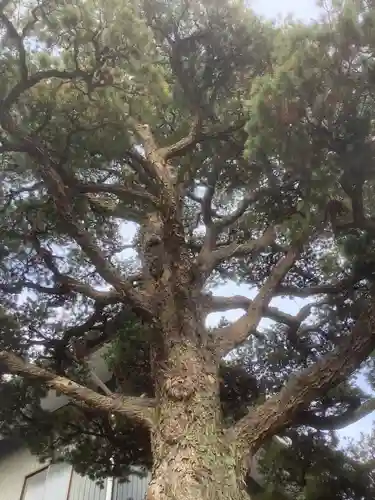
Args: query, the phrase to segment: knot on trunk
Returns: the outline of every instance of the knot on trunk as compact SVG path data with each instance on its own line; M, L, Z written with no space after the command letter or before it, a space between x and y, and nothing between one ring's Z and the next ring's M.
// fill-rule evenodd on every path
M195 390L195 381L191 378L184 377L180 376L175 376L166 379L165 383L165 387L168 394L171 398L177 401L187 400L192 396Z

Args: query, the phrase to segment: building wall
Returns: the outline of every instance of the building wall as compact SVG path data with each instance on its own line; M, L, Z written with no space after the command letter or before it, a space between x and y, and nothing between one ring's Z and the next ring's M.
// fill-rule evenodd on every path
M104 488L100 488L95 482L74 472L68 464L57 464L51 465L42 475L45 481L44 474L45 472L47 480L45 486L33 493L29 489L25 499L41 500L144 500L148 483L148 477L131 476L127 482L121 484L116 480L109 479L105 481ZM26 478L45 468L28 450L22 447L5 449L0 447L0 500L21 500L24 496L23 491ZM38 480L37 476L32 476L31 481Z
M43 467L35 456L32 455L27 449L19 448L2 455L0 458L0 500L20 500L25 478L27 476L34 473Z
M50 481L48 491L44 490L44 498L39 500L50 500L54 498L60 500L144 500L149 479L132 476L129 482L121 483L109 480L104 489L100 489L95 483L86 477L82 477L71 471L70 465L56 464L48 469L50 475L54 476L53 482ZM15 447L6 447L0 448L0 500L21 500L22 492L26 477L31 475L44 468L43 464L25 448L21 446ZM257 460L253 460L252 467L252 477L258 485L262 484L262 479L257 468ZM58 489L61 496L52 493Z

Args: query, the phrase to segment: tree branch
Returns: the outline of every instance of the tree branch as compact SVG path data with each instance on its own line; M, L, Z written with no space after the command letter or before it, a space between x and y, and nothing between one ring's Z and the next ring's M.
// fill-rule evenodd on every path
M327 416L322 416L316 415L311 412L305 411L301 412L297 419L297 423L300 425L305 425L313 427L320 430L337 430L342 429L357 422L371 413L375 412L375 398L371 398L356 408L350 408L341 415Z
M265 311L274 295L274 291L292 267L300 254L300 242L291 247L285 256L281 258L274 268L271 274L259 291L257 295L251 303L246 314L227 327L220 328L213 333L217 335L220 355L223 356L240 344L245 341L248 336L256 329Z
M8 17L2 12L2 9L0 9L0 23L4 25L6 29L7 33L9 37L15 44L17 48L19 56L19 65L21 80L22 82L26 82L28 78L28 71L26 59L26 53L24 45L22 36L18 33L15 27Z
M234 242L228 245L224 245L210 252L201 253L198 257L198 265L203 272L209 273L219 265L230 258L237 257L242 257L251 254L255 255L267 248L275 240L276 234L274 227L269 227L259 238L240 244Z
M20 294L24 288L51 295L63 296L73 292L81 293L85 296L94 300L102 304L113 304L121 301L121 295L113 291L105 291L97 290L84 283L82 283L70 277L65 276L59 279L59 285L54 287L43 286L43 285L25 280L21 280L17 282L8 284L0 284L0 290L6 293L13 294Z
M210 295L204 296L206 314L214 312L222 312L235 309L243 309L247 311L252 305L253 301L247 297L238 295L229 297ZM298 327L300 323L299 318L295 317L280 310L277 307L270 307L265 308L264 315L273 321L285 324L291 327Z
M216 245L217 233L215 226L212 219L212 202L215 192L216 184L218 180L220 172L219 167L215 165L207 176L207 185L203 196L200 201L202 218L205 225L206 231L202 248L198 257L198 262L207 259L214 249Z
M290 378L282 390L263 404L252 410L235 425L232 431L243 454L253 455L259 448L265 440L276 434L286 427L298 422L298 414L312 402L316 397L345 380L352 374L371 353L375 347L375 305L374 300L370 299L368 306L361 315L352 330L351 334L343 340L339 346L332 352L323 357L313 365Z
M188 135L175 143L167 147L158 149L158 155L166 161L167 161L177 156L181 156L190 149L203 139L204 135L201 135L202 122L199 114L197 114L194 119Z
M34 74L28 76L27 80L22 80L15 85L1 103L0 108L1 113L0 118L1 124L5 130L7 129L6 120L6 114L19 97L23 93L42 81L48 79L56 78L68 80L79 79L87 81L90 76L88 73L80 70L70 71L65 70L49 69L51 70L40 71Z
M9 113L5 124L10 128L8 131L18 137L24 152L28 154L35 159L35 168L38 174L45 184L56 205L56 211L60 217L68 235L73 238L93 264L99 275L117 291L120 295L128 300L137 314L148 318L152 317L152 313L150 305L143 295L136 291L130 282L122 277L118 270L113 266L94 241L90 233L86 230L73 210L70 191L64 184L58 172L58 167L43 146L37 142L35 138L25 137L20 136L19 132Z
M97 290L89 285L81 282L72 277L62 274L59 270L55 262L52 252L42 246L34 230L33 231L27 235L38 255L44 262L46 266L52 273L56 282L59 284L55 287L47 287L27 281L21 280L17 283L6 285L0 285L0 289L8 293L18 293L24 288L33 289L42 293L47 293L61 295L65 295L73 291L84 295L98 302L109 304L119 302L123 299L121 294L114 290L104 291Z
M86 406L97 409L101 411L115 413L152 428L154 416L152 401L144 398L128 397L123 397L119 395L112 397L102 395L69 379L57 375L50 371L28 362L13 354L5 351L0 351L0 361L2 370L12 374L20 375L29 378L38 380L45 383L49 388L57 391L71 398L76 403L82 403Z
M202 125L202 118L200 113L197 113L194 118L188 135L173 144L169 146L158 149L158 154L166 161L184 154L194 148L198 144L202 143L208 140L219 139L223 139L226 137L230 137L233 133L242 129L246 125L246 120L241 120L234 124L227 126L221 126L215 127L210 130L203 130Z
M287 285L279 285L275 291L275 295L280 296L293 296L297 297L306 298L315 295L332 295L341 293L349 289L361 280L363 279L363 276L351 276L338 281L336 283L312 286L305 287L301 288L295 286Z
M143 202L147 201L156 204L157 200L149 193L144 190L134 187L127 187L126 185L118 184L105 184L88 183L77 185L76 190L80 193L84 194L89 193L95 194L100 193L115 194L120 200L126 201L138 199Z
M243 197L236 210L233 211L233 213L221 218L221 220L216 223L218 230L223 230L224 228L232 226L236 222L244 215L246 211L252 203L256 201L260 193L258 192L251 192Z

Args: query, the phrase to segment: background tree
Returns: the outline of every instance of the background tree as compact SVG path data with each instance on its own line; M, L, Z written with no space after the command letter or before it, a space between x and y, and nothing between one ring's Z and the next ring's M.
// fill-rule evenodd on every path
M321 22L308 26L292 23L277 28L256 18L242 3L220 0L139 2L113 0L0 2L1 43L0 64L1 241L0 252L2 402L1 434L19 434L43 458L58 450L80 470L98 478L111 473L125 478L132 465L152 467L149 499L244 499L251 458L263 446L270 485L284 483L287 491L305 498L371 498L375 489L372 469L355 450L345 455L336 449L334 431L374 410L374 400L356 385L352 375L362 367L371 382L375 340L374 283L374 216L371 198L374 187L373 94L375 9L371 2L348 2L331 10ZM89 351L104 342L111 342L108 360L115 378L110 389L95 378L86 362ZM50 388L69 396L73 404L53 415L41 410L40 399ZM256 296L218 296L214 287L229 280L252 287ZM270 301L282 295L306 299L296 316L276 308ZM242 308L240 319L207 328L208 314ZM276 434L288 437L290 446L280 448L273 438ZM268 329L258 327L264 317L272 321ZM131 228L136 228L134 240L126 237ZM220 361L237 347L236 355Z

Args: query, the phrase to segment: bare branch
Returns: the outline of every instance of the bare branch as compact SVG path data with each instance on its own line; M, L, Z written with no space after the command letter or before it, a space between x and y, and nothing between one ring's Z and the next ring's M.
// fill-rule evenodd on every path
M45 383L48 387L68 396L75 402L82 403L86 406L97 409L101 411L114 413L125 416L152 429L154 416L152 401L144 398L124 397L119 395L112 397L102 395L67 378L58 376L54 373L31 363L26 362L19 357L11 353L4 351L0 351L0 358L1 368L6 372L23 376L27 378L35 379Z
M248 454L253 455L266 439L276 434L286 427L298 422L298 415L305 408L317 397L328 389L334 387L349 377L371 353L375 347L375 304L372 298L353 328L351 334L345 338L335 350L323 357L313 365L291 377L282 390L263 404L252 410L236 424L233 430L238 443L244 455Z
M274 268L270 276L261 288L249 307L247 313L232 324L227 327L219 328L213 335L217 335L220 355L222 356L226 354L231 350L246 340L246 339L257 327L265 311L273 297L276 288L284 278L289 271L293 266L300 254L300 242L291 247L285 256L281 258Z

